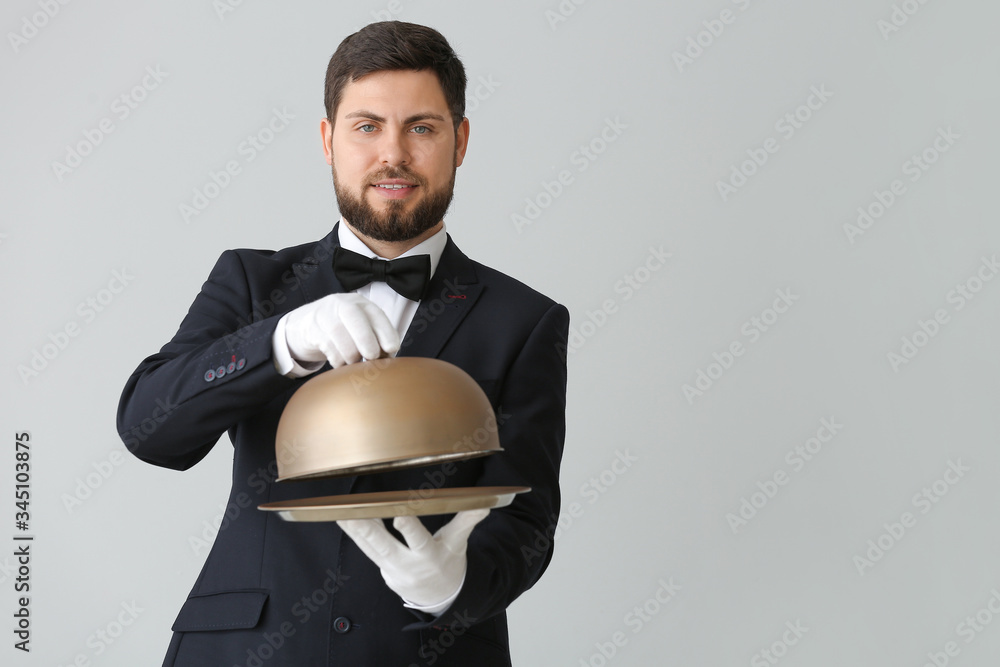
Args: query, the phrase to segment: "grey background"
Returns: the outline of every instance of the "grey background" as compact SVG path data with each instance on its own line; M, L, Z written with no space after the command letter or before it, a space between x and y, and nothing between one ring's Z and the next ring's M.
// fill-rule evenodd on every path
M567 304L573 317L567 440L562 475L564 505L554 561L542 581L509 609L515 665L770 665L759 651L773 647L787 665L923 665L954 641L949 664L992 665L1000 653L1000 622L987 605L999 589L997 398L1000 281L988 281L960 310L953 292L1000 250L995 201L1000 111L996 5L985 1L803 3L789 0L573 3L543 2L244 2L223 14L210 2L71 2L47 19L37 1L15 0L3 5L3 207L0 223L3 329L0 431L4 439L0 573L5 664L66 665L81 656L95 665L159 665L173 620L208 551L196 542L210 532L226 500L232 451L226 437L201 464L184 474L155 468L126 455L113 427L116 403L129 372L172 335L219 254L228 247L282 248L322 237L338 216L319 141L323 76L328 58L344 35L380 16L425 23L443 31L465 62L470 80L471 145L446 223L462 250ZM32 435L32 653L13 650L13 434L27 429ZM178 210L231 159L243 170L201 213L186 223ZM725 202L716 185L771 136L780 148ZM852 244L844 228L898 178L907 190ZM115 126L77 168L59 178L52 167L106 117ZM239 151L240 143L266 126L276 108L295 117L251 163ZM940 308L948 319L909 362L894 368L889 358ZM736 340L745 348L702 395L689 400L683 390ZM726 519L780 470L786 482L738 531ZM815 435L824 417L844 426L798 471L785 455ZM680 72L674 58L725 9L733 20ZM513 221L563 169L574 179L528 226ZM787 140L774 124L806 102L813 86L832 94ZM915 182L903 166L949 128L958 137ZM798 297L755 342L742 328L774 303L776 289ZM124 119L111 105L142 83L147 66L167 74ZM80 328L36 376L19 371L73 323ZM916 504L913 497L943 478L950 462L968 469L935 503ZM94 639L131 603L142 610L110 645ZM856 563L879 537L892 547L868 568ZM916 520L899 540L883 535L906 511ZM645 272L651 246L672 254L661 269ZM591 142L601 153L582 170L578 150ZM27 23L45 24L25 43L11 44ZM116 270L130 279L120 293L105 292ZM668 602L655 601L663 581L680 587ZM610 120L621 129L608 144L598 139ZM646 281L630 294L622 286L625 275ZM91 318L87 298L107 301ZM883 34L896 6L899 29ZM980 613L980 632L963 623Z

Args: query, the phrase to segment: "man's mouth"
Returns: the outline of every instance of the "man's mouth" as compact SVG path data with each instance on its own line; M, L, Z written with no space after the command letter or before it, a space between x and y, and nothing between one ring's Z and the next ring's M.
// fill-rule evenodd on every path
M381 198L392 200L407 199L418 186L417 183L412 182L401 179L383 179L379 181L371 184Z

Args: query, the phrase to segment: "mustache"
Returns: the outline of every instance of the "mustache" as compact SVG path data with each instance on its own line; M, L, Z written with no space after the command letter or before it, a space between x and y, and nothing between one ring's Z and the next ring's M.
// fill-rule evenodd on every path
M403 179L415 183L419 186L426 186L426 180L421 176L402 167L385 167L369 175L366 180L366 185L371 185L383 179Z

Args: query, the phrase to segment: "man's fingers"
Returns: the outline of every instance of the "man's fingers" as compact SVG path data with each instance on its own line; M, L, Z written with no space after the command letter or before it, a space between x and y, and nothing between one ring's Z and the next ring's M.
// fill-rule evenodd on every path
M418 550L424 547L432 537L419 519L413 516L399 516L394 519L393 525L405 539L408 546L411 550Z
M285 340L292 357L300 361L320 361L324 356L334 368L366 359L375 359L385 356L392 356L400 347L400 336L384 312L368 299L353 293L330 294L291 311L285 324Z
M367 545L369 537L374 530L373 523L378 520L370 519L353 519L351 520L338 520L337 524L352 540L360 546Z
M361 357L368 359L377 359L381 353L380 343L370 319L369 309L355 304L349 304L342 309L340 317L344 329L349 336L353 347L359 352ZM386 317L383 312L382 317Z
M348 363L343 357L335 345L330 341L323 341L317 345L318 348L329 362L332 368L337 368Z
M438 531L435 537L454 551L457 546L460 551L464 551L468 538L475 526L489 515L490 509L460 511L452 520Z
M375 564L381 567L386 557L401 546L398 541L387 530L380 519L355 519L337 521L338 525Z
M384 311L373 303L364 306L372 330L377 340L380 349L391 356L398 352L401 343L399 334L388 318ZM365 355L368 359L376 358Z
M314 322L314 335L316 339L316 345L323 353L334 368L361 360L361 356L349 331L345 328L341 316L336 313L325 310L321 310L317 315Z

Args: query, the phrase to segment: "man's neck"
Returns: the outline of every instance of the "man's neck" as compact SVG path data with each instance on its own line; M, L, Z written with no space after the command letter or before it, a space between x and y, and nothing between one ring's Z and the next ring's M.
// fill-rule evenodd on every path
M360 241L373 252L380 257L388 259L394 259L432 236L441 230L443 226L443 222L438 223L418 236L404 241L396 242L388 242L377 240L362 234L345 219L343 220Z

